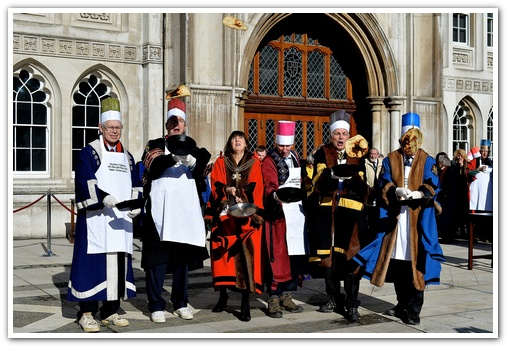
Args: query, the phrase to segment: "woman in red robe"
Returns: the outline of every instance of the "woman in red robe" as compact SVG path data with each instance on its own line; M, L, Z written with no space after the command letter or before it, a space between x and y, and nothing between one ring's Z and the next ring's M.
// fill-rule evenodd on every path
M236 217L227 213L229 208L238 203L253 203L259 210L263 209L263 184L260 160L249 151L248 141L244 133L240 131L233 131L229 137L223 152L216 160L210 175L211 191L208 213L212 217L211 248L211 262L213 285L216 291L220 291L220 297L212 312L221 312L226 308L228 299L227 289L242 293L241 311L237 318L243 321L250 321L250 312L249 297L251 293L262 294L261 243L261 236L263 220L258 214L247 216Z

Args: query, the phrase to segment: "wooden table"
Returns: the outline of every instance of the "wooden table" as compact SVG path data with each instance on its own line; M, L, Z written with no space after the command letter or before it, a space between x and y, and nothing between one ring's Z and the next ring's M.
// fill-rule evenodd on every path
M480 211L482 212L471 212L468 214L469 222L469 234L468 257L468 269L471 270L473 269L473 259L482 258L492 259L491 266L493 268L493 248L491 254L481 255L473 255L474 239L474 225L478 220L487 221L489 218L492 222L493 212L486 212ZM493 247L493 240L491 240L492 246Z

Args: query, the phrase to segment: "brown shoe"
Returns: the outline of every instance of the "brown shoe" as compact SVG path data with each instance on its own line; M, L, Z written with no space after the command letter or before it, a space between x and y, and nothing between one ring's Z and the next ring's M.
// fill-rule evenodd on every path
M292 295L290 294L282 294L280 298L280 306L286 310L292 313L298 313L303 311L304 310L302 306L298 305L295 304L292 299Z
M268 316L272 318L282 318L283 314L280 307L280 300L278 296L273 296L269 298L268 303Z

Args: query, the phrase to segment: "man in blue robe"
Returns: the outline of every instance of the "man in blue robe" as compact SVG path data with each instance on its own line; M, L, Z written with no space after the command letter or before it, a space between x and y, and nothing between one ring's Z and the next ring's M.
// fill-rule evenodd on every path
M400 318L405 324L416 325L420 323L420 313L423 305L425 284L440 284L441 263L444 259L443 253L438 241L438 234L436 222L436 214L442 211L435 199L439 191L439 183L435 160L420 148L423 138L420 126L419 114L409 113L402 116L402 136L400 141L401 148L389 153L384 161L379 183L381 193L378 232L375 240L365 247L351 260L349 272L358 264L365 267L364 277L370 279L370 283L380 287L386 282L393 282L398 302L394 308L388 310L386 314Z
M73 253L67 297L69 301L79 301L78 323L85 332L100 332L100 326L94 318L95 314L100 310L100 319L104 325L129 326L128 320L116 314L120 307L120 300L136 296L132 264L132 248L133 240L132 219L141 213L141 203L127 211L119 210L115 205L121 201L136 200L140 202L142 185L133 156L122 145L120 141L122 125L118 99L109 98L102 100L101 111L101 119L99 125L100 134L98 139L88 144L80 151L75 170L75 196L78 210ZM99 300L102 304L99 310Z

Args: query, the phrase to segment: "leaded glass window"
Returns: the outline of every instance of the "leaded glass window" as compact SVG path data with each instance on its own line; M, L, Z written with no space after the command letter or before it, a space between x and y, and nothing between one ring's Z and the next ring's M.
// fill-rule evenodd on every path
M308 53L308 73L307 90L307 94L309 98L324 98L325 93L324 86L325 75L324 72L325 71L324 66L325 61L324 60L325 56L321 52L317 51L313 51Z
M14 74L13 80L13 171L17 172L32 173L48 173L49 169L49 111L48 102L49 96L44 90L44 83L35 77L28 70L21 70L18 74Z
M304 148L303 137L303 123L300 121L296 121L295 130L294 149L297 153L300 158L304 158L303 155Z
M313 150L315 147L315 123L313 122L307 122L306 125L306 153L305 158L310 154L311 154Z
M256 53L249 73L248 88L253 94L262 95L330 100L347 100L347 78L338 62L329 48L319 44L318 40L309 37L305 34L282 35L279 39L270 42ZM279 71L284 71L280 76Z
M248 122L248 141L251 147L247 149L252 152L254 152L258 143L257 132L258 120L256 119L250 119Z
M78 90L74 93L73 97L75 104L72 109L72 170L74 171L78 154L81 149L88 143L97 139L98 133L98 125L100 121L101 105L101 100L109 96L110 92L110 88L104 83L102 83L98 77L92 74L86 79L79 83Z
M259 74L260 90L260 94L269 95L278 95L278 51L272 47L267 46L260 52L260 69Z
M302 85L302 53L298 51L293 47L289 49L284 51L284 96L302 97L301 89Z
M333 56L330 56L330 99L346 99L346 88L347 84L346 81L346 77L344 73L342 68Z
M276 139L275 126L275 121L271 119L266 121L266 143L265 145L267 149L274 148L275 146Z
M468 109L465 105L460 103L454 112L453 119L453 152L457 149L461 148L468 152L469 149L469 143L470 125L468 113Z

